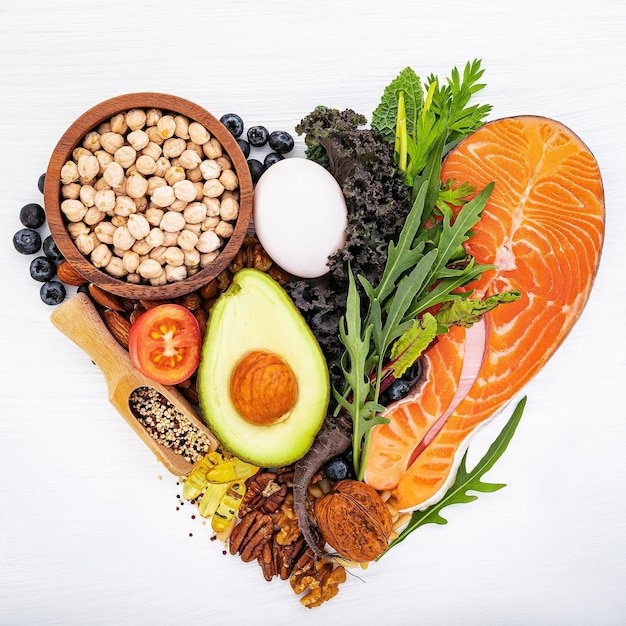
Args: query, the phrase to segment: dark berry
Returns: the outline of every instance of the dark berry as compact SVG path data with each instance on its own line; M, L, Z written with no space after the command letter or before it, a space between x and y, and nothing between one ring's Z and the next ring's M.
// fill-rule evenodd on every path
M42 242L40 234L36 231L30 228L24 228L15 233L13 239L13 243L15 248L19 253L29 255L37 252L41 249Z
M36 203L29 203L22 207L20 211L19 219L24 226L28 228L36 229L42 226L46 220L45 212L42 206Z
M422 374L422 359L417 359L404 373L401 377L401 379L408 382L412 385L418 381Z
M265 170L264 166L261 162L256 159L248 159L247 161L249 168L252 180L255 185Z
M269 133L267 129L263 126L254 126L248 129L247 133L247 137L249 142L251 146L257 147L261 147L265 145L268 141L269 137Z
M50 259L54 261L60 261L64 259L63 255L60 251L55 242L52 235L48 235L43 241L43 251L46 256Z
M264 164L265 168L267 168L281 160L285 159L282 155L276 152L272 152L268 154L267 154L265 158L264 159Z
M46 174L44 173L39 176L37 185L40 192L43 194L44 192L45 178Z
M52 279L56 273L56 266L54 262L46 256L39 256L32 260L30 267L30 274L33 279L39 282L46 282Z
M291 135L285 131L277 130L279 131L273 131L269 136L269 146L276 152L283 154L290 152L294 147L294 141Z
M52 280L42 284L40 291L40 297L45 304L53 306L62 303L66 296L66 291L64 285L57 280Z
M238 115L233 113L228 113L223 115L220 119L220 121L235 138L238 138L243 133L244 125L242 118Z
M238 137L237 142L246 159L247 159L250 153L250 144L244 139L239 138Z
M324 467L325 477L332 482L336 482L345 479L349 476L350 470L347 460L342 456L336 456L329 460Z

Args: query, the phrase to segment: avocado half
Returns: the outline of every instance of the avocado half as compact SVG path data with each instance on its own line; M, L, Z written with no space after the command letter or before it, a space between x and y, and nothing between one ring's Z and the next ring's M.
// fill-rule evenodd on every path
M225 448L238 458L261 467L279 467L290 464L301 458L309 449L325 418L330 396L330 385L327 364L317 340L294 303L282 287L268 275L255 269L245 269L236 273L228 290L218 298L211 310L203 344L198 372L197 383L201 410L206 423ZM290 367L297 387L295 401L277 423L267 424L252 423L236 408L231 386L233 374L240 363L254 352L275 355ZM266 396L258 398L259 402L266 400Z

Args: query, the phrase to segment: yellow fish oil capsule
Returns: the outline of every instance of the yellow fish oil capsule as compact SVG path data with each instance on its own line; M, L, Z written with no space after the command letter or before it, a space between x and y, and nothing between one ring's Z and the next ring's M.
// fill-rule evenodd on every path
M208 483L202 495L202 497L198 505L198 511L201 516L205 518L209 518L214 515L228 488L228 484L212 483Z
M191 471L187 477L183 486L182 494L185 499L192 500L198 497L208 484L207 473L223 461L222 455L217 452L211 452L195 463Z
M212 483L229 483L235 481L245 480L258 472L259 468L254 465L246 463L237 459L234 459L220 464L210 470L207 474L207 480Z
M244 481L236 481L229 485L223 498L219 504L213 516L211 525L213 530L218 533L223 531L228 527L238 510L246 491L246 487Z

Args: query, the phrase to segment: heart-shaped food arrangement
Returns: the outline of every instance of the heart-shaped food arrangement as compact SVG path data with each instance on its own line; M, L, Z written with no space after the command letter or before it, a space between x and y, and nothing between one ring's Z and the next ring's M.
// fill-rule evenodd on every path
M243 139L244 123L235 113L222 116L218 143L201 123L154 106L119 112L86 131L82 143L71 147L69 161L51 170L64 178L45 199L68 208L63 223L94 266L115 256L112 273L129 285L128 295L118 284L113 293L87 279L56 254L45 256L59 275L34 267L46 302L63 301L63 281L82 290L54 310L52 322L89 352L108 377L112 402L163 463L181 479L183 497L194 503L219 537L245 562L257 560L265 578L288 580L303 605L312 608L336 596L349 568L376 560L424 523L444 523L440 511L447 505L475 500L467 491L492 492L504 486L481 481L511 440L526 403L523 396L490 448L472 470L464 463L471 435L512 401L564 341L588 300L600 258L605 223L602 178L592 153L569 128L546 117L522 116L486 121L491 107L470 103L484 71L476 60L442 83L432 75L424 84L410 67L403 70L386 88L370 122L354 111L317 107L295 127L306 143L306 158L289 157L294 141L288 133L252 126ZM250 180L255 187L252 221L246 237L229 246L229 260L219 259L225 238L237 232L237 209ZM31 207L14 242L18 251L33 255L39 248ZM168 298L136 297L178 279L193 287ZM271 146L263 164L249 152ZM210 278L200 284L192 278L202 268Z

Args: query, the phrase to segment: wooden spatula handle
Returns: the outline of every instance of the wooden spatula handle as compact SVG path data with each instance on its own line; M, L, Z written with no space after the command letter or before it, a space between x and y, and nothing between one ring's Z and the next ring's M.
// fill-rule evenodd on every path
M70 339L86 353L103 372L107 380L115 381L121 378L133 366L127 353L115 340L105 325L90 299L86 294L78 293L67 300L56 308L52 313L50 318L54 326Z

